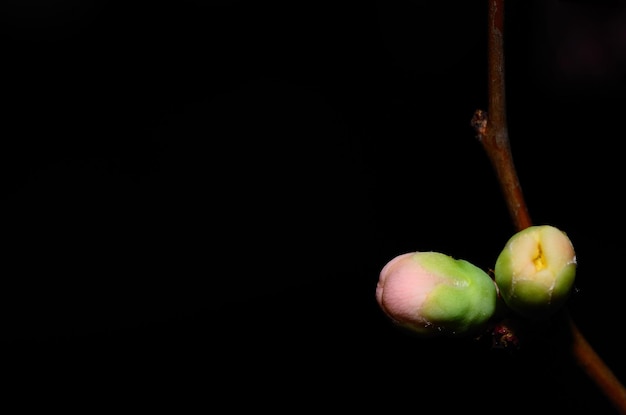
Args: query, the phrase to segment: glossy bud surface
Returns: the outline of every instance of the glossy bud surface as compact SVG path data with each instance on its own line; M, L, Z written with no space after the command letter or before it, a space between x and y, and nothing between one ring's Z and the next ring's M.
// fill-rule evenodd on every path
M543 318L549 316L562 307L571 292L575 278L577 263L575 252L572 243L566 234L558 228L547 225L529 227L517 233L509 239L496 261L495 270L495 279L502 298L509 308L521 315L531 318Z
M395 323L416 333L423 336L444 335L455 336L475 332L482 328L495 311L497 292L494 282L483 270L464 260L456 259L438 252L411 252L394 257L381 270L376 290L376 298L380 307Z

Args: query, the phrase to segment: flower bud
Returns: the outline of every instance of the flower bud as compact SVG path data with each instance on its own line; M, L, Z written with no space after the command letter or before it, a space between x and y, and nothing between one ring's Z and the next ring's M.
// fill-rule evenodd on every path
M482 328L495 311L497 295L495 283L483 270L464 260L459 260L438 252L411 252L397 256L387 263L381 270L376 290L376 299L380 307L393 322L420 335L427 336L442 335L455 336L475 332Z
M532 226L518 232L509 239L502 252L498 256L495 267L495 279L502 299L509 308L523 316L535 319L548 317L563 306L572 289L575 277L577 263L574 248L568 236L562 231L552 226L546 225Z

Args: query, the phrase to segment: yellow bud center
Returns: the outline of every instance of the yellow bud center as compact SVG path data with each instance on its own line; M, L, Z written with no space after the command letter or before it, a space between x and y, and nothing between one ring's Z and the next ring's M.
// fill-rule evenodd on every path
M541 244L538 244L536 253L533 258L533 262L535 266L536 271L540 271L545 268L546 268L546 263Z

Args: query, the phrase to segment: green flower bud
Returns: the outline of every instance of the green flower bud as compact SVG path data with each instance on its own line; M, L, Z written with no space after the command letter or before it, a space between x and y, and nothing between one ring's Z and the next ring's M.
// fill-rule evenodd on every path
M497 259L495 267L495 280L502 298L508 307L522 316L535 319L548 317L563 306L572 289L575 277L577 263L574 248L568 236L562 231L552 226L543 225L529 227L517 233L510 238Z
M476 332L484 327L495 311L497 296L497 291L494 281L481 269L464 260L455 259L442 253L432 252L410 252L396 257L387 263L381 270L376 290L376 300L381 308L393 322L419 335L428 336L441 335L458 336Z

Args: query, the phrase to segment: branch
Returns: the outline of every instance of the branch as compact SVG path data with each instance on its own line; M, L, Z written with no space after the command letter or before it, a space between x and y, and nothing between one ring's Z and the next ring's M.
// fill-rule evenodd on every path
M503 41L504 13L504 0L489 0L488 39L488 114L478 110L472 123L480 122L482 127L479 131L478 138L484 147L495 170L501 186L509 212L517 229L521 230L531 225L531 220L523 196L516 170L514 166L508 135L506 114L504 48Z
M626 413L626 390L610 369L594 350L575 324L569 315L566 316L571 335L571 352L577 363L596 384L622 415Z
M487 154L494 168L507 204L510 215L518 231L526 228L532 224L524 198L514 164L509 141L506 116L503 31L504 25L504 0L488 0L488 111L476 110L471 122L477 133L477 137ZM580 331L569 315L564 313L571 338L571 352L576 363L599 388L622 415L626 415L626 390L610 369L594 350Z

